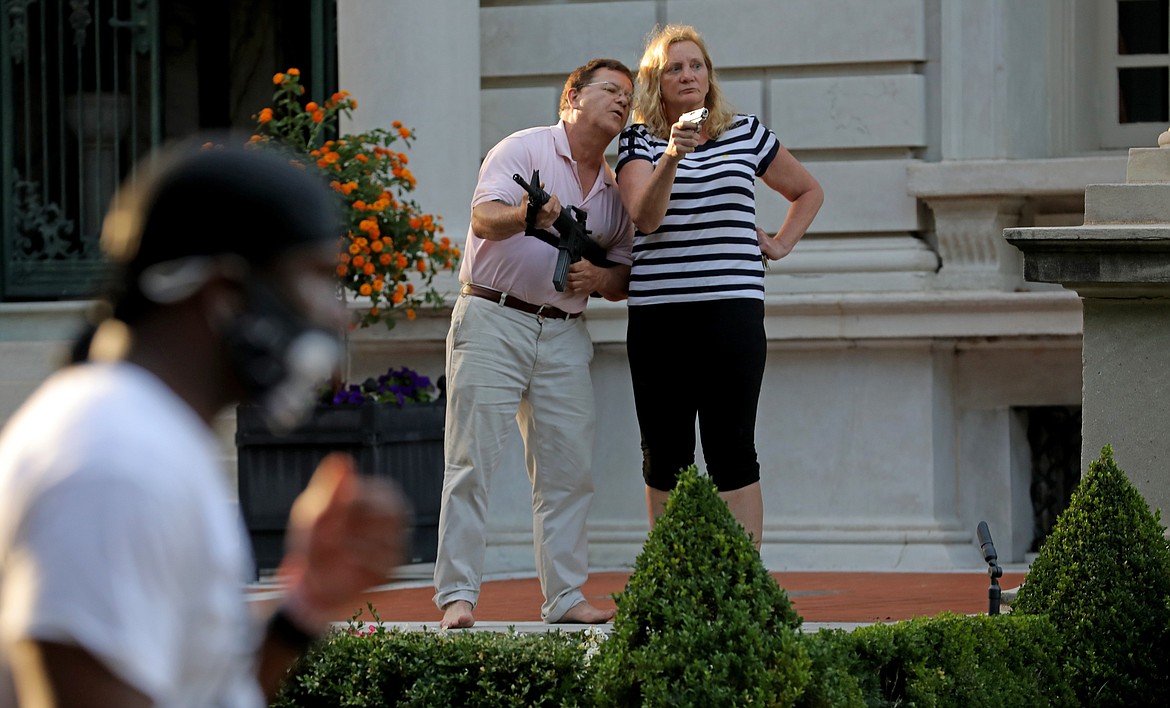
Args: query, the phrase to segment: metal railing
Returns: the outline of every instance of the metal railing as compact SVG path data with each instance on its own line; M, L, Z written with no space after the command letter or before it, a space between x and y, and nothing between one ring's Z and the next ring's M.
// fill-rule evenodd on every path
M0 198L4 216L0 242L0 296L7 299L42 299L82 297L93 293L102 270L98 243L102 219L113 192L133 164L161 140L158 0L0 0L0 161Z

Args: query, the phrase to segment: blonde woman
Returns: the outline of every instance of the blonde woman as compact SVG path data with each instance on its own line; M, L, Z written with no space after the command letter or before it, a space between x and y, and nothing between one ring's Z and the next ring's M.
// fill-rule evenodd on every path
M755 116L735 113L722 96L706 44L693 26L669 25L650 34L638 72L632 125L621 133L616 169L621 197L636 226L629 295L628 352L644 456L643 473L651 524L661 514L679 471L695 462L695 420L697 416L707 470L733 513L759 546L762 538L763 506L754 436L756 414L766 355L766 339L763 326L764 258L775 260L787 255L810 226L824 199L820 185ZM785 221L774 234L756 226L755 209L756 178L791 202ZM706 108L706 120L680 118L683 114Z

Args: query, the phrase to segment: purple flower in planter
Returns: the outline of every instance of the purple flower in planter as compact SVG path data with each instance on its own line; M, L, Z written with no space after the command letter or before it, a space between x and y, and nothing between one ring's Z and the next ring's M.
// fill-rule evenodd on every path
M408 403L424 403L433 400L435 387L429 378L407 368L396 369L391 368L384 374L366 379L361 385L351 384L343 387L335 392L328 391L322 401L336 405L360 405L368 402L389 403L402 407Z

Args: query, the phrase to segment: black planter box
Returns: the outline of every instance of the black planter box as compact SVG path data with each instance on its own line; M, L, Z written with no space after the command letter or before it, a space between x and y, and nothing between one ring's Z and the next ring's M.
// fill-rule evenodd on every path
M444 470L443 451L445 400L422 404L409 404L401 408L391 404L366 404L359 406L317 405L306 423L288 434L277 435L270 432L255 405L237 406L238 491L240 507L253 548L257 575L276 568L283 555L284 534L293 500L306 486L320 460L330 452L341 451L354 455L360 473L395 480L411 503L413 515L412 539L408 563L434 562L436 552L438 519Z

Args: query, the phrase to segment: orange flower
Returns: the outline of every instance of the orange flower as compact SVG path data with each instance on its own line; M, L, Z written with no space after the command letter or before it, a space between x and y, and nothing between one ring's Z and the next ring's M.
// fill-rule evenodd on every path
M417 315L416 311L412 308L408 308L404 311L408 320L412 321L416 319Z
M325 139L319 128L326 119L344 118L359 105L347 91L338 91L321 100L312 100L300 80L300 71L293 66L274 76L274 104L256 114L255 135L250 141L265 144L284 144L301 150L298 166L308 170L318 169L346 206L334 268L342 290L352 296L370 297L369 308L360 314L353 324L364 326L380 321L391 327L396 316L409 310L408 318L414 319L421 300L432 301L434 292L427 281L444 266L453 270L450 249L437 242L438 218L424 213L408 194L418 185L415 177L407 167L408 156L393 149L395 141L405 141L407 148L415 138L413 130L394 120L392 129ZM420 280L417 290L411 279Z

